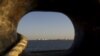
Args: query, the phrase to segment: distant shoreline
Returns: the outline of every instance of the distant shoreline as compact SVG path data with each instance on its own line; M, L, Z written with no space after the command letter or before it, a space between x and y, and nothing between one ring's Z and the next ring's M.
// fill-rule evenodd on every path
M72 41L74 40L66 39L68 40L62 39L50 39L48 40L39 40L42 41L55 41L59 40L64 41ZM36 38L35 40L33 39L31 40L27 40L30 41L34 40L32 41L38 41Z

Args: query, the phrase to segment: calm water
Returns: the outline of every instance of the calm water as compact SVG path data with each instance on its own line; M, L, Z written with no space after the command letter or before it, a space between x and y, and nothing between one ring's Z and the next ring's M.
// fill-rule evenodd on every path
M40 51L53 50L62 50L70 48L73 42L73 40L29 40L28 45L26 49L26 51Z

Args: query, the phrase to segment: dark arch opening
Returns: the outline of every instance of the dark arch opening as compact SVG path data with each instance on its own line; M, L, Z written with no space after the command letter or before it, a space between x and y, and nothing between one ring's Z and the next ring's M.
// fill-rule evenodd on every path
M49 45L44 45L46 46L41 47L41 50L44 51L47 47L48 50L59 50L63 49L61 50L66 50L70 49L73 43L75 34L74 29L74 28L73 24L68 16L64 14L59 12L49 11L33 11L35 12L30 12L24 16L23 16L21 21L19 23L18 28L18 32L28 37L28 39L32 40L49 40L48 43ZM39 50L41 45L38 45L37 46L37 50L38 48ZM31 45L33 44L29 44L29 45L28 49L30 46ZM32 42L34 43L33 45L35 46L37 45L34 45L36 43ZM38 44L39 41L35 42ZM43 50L43 47L45 47L45 49ZM50 45L51 43L51 46L48 46ZM44 41L40 41L42 42ZM42 44L44 43L40 43ZM53 44L54 43L56 44ZM58 43L60 44L57 44ZM54 46L55 45L57 46ZM52 48L49 48L50 47Z

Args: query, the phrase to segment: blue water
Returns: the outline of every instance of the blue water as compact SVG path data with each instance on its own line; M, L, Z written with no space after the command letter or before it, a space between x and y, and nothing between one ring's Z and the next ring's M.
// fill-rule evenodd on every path
M72 40L29 40L28 45L26 49L26 51L40 51L53 50L62 50L70 48L73 42Z

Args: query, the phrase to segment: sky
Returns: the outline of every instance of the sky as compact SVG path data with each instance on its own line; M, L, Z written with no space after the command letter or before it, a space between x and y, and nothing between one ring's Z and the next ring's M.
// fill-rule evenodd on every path
M44 40L49 39L74 39L74 29L73 25L68 16L64 15L63 13L55 12L47 12L41 11L37 11L35 12L31 12L23 16L18 25L18 27L17 32L18 32L25 36L30 40L42 39L46 39Z

